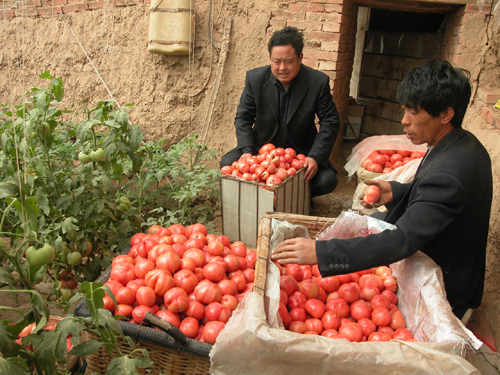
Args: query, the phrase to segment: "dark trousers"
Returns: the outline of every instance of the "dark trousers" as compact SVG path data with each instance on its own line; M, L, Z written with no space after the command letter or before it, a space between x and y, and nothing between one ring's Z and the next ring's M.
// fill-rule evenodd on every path
M338 181L337 177L337 173L329 161L328 166L325 166L318 164L318 170L316 174L310 182L311 194L311 198L314 197L327 194L333 192L337 185ZM239 160L242 154L241 149L235 148L223 156L220 162L220 167L231 165L235 161Z

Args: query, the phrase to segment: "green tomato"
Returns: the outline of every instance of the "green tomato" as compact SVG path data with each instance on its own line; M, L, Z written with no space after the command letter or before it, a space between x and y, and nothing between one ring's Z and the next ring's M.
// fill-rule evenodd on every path
M67 255L67 260L69 265L74 266L80 265L82 263L82 259L83 257L81 253L77 251L73 251Z
M121 203L119 205L118 203L117 210L120 212L125 212L129 210L129 206L125 205L127 204Z
M61 295L61 301L68 301L74 296L74 292L70 289L60 289Z
M104 150L101 148L97 149L97 150L90 152L90 156L91 160L95 162L99 162L104 160Z
M119 204L123 204L127 206L127 210L131 208L131 201L125 196L123 196L119 198L117 202Z
M78 157L79 161L83 164L87 164L91 162L92 161L91 157L83 152L80 152L78 155Z
M54 259L55 255L55 249L49 244L45 243L41 248L37 249L33 246L29 247L26 252L26 257L31 266L36 267L42 266L48 264Z
M5 241L1 238L0 239L0 261L2 261L5 257L8 251L7 245Z

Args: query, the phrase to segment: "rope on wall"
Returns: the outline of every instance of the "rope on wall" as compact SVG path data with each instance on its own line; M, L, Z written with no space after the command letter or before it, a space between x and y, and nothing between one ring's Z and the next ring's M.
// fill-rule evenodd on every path
M114 97L106 83L100 74L97 68L90 57L88 55L85 49L76 35L70 25L65 15L61 16L64 21L82 50L84 54L94 69L97 75L106 89L111 98L113 99L117 106L121 109L120 105Z

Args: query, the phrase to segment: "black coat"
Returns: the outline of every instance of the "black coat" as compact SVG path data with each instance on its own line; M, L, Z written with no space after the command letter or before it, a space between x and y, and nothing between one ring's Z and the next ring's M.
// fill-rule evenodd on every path
M410 256L420 250L429 256L442 268L447 298L453 308L478 307L481 301L484 283L486 250L492 197L492 174L490 157L485 149L473 134L458 127L451 132L440 141L428 155L418 170L412 183L404 184L391 182L393 193L393 202L387 206L388 210L385 220L397 226L396 230L387 230L381 233L363 238L343 240L318 241L316 248L320 269L323 276L352 272L395 262Z
M330 91L329 78L326 74L301 64L300 70L294 80L290 101L286 127L289 139L296 151L314 159L319 163L326 166L339 131L339 116ZM270 65L247 71L245 86L240 99L235 120L237 142L240 149L247 146L251 146L257 149L270 141L276 133L279 125L279 96ZM315 115L318 115L320 128L318 133L315 123Z

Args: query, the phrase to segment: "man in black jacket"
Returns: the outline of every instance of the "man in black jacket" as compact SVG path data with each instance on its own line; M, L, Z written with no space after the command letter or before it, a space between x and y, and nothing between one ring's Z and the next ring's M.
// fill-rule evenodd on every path
M339 131L339 116L330 91L329 78L326 74L308 67L302 64L303 35L296 28L287 27L274 33L269 42L270 65L247 71L245 85L237 110L235 121L237 147L225 154L220 163L221 168L237 160L255 155L264 144L271 143L276 147L293 148L298 153L305 154L305 180L310 181L311 197L327 194L335 189L337 182L336 172L329 160L330 155ZM319 132L315 124L316 114L319 120Z
M368 185L377 185L381 192L380 200L372 206L386 205L388 211L383 220L396 225L396 229L365 237L340 240L317 241L300 238L285 240L273 252L272 258L281 263L318 264L322 275L327 276L352 272L395 262L410 256L420 249L442 268L447 298L456 316L461 318L469 308L476 308L481 304L485 273L485 263L492 195L492 174L490 158L487 151L474 135L461 127L471 94L471 86L464 72L443 61L431 61L411 70L398 88L398 99L405 111L402 121L407 138L414 144L428 144L428 151L411 183L403 184L378 180L366 181Z

